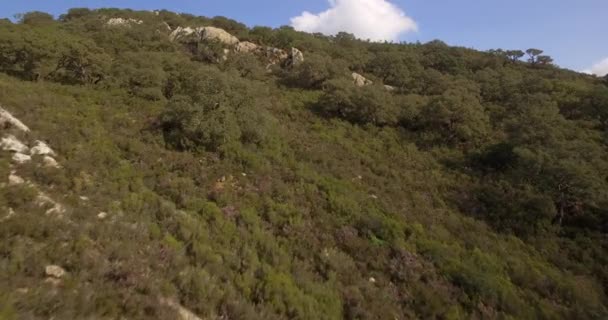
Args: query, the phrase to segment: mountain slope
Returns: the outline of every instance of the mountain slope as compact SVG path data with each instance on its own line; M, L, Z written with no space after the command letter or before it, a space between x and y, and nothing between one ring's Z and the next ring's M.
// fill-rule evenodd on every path
M0 105L31 129L20 138L29 144L41 139L54 149L60 167L45 167L38 157L19 165L8 150L1 153L0 173L7 178L13 171L30 184L0 186L0 237L0 314L5 318L174 318L178 313L213 319L376 319L443 318L600 319L607 316L608 259L606 253L608 170L608 86L600 79L546 65L508 59L501 51L487 53L447 46L437 41L426 44L385 44L361 42L346 34L330 37L298 33L290 29L252 28L221 17L210 19L170 13L74 9L56 21L41 13L26 14L20 23L0 22ZM237 53L233 46L205 36L205 26L215 26L262 49ZM35 204L40 191L66 208L62 215L47 214L48 207ZM178 27L200 30L178 37L171 36ZM354 83L353 72L374 82ZM291 47L303 51L303 60L295 58ZM3 126L3 138L16 128Z

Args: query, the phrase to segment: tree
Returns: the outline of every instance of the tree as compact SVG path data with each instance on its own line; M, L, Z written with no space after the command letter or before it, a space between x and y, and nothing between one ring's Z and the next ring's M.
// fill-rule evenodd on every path
M539 49L531 48L529 49L527 49L526 52L527 53L529 57L528 62L529 62L534 65L535 64L538 62L538 56L542 54L544 51Z
M290 70L284 70L282 75L283 79L283 82L289 85L309 89L319 89L323 88L326 82L330 80L346 76L348 72L347 64L343 61L339 60L332 60L317 54L308 54L304 62L296 66Z
M420 116L422 124L428 129L437 132L443 139L443 141L450 144L455 143L475 143L486 138L490 128L489 118L480 102L478 97L468 92L457 89L449 89L431 100L427 107L422 110Z
M323 95L319 100L319 106L322 112L331 116L335 116L356 124L395 125L399 119L399 110L391 94L386 91L381 85L370 85L363 87L355 87L352 82L345 79L337 79L329 82L328 86Z
M367 70L381 78L384 83L401 88L408 87L413 81L413 76L422 73L422 69L419 64L415 56L409 51L384 51L379 53L367 64Z
M36 11L32 11L34 12L29 12L22 15L17 15L18 18L20 23L30 25L40 25L49 24L54 22L54 20L53 16L47 13Z
M525 54L523 51L519 50L508 50L507 52L506 50L506 55L510 60L514 62L517 61L522 58Z
M554 61L553 58L547 55L541 55L537 57L537 63L541 65L551 65L553 62Z

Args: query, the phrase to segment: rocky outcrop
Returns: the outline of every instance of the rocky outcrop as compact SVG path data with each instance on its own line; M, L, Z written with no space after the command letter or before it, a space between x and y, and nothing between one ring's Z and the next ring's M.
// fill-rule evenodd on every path
M23 164L31 161L31 156L21 153L15 153L12 158L13 161L18 164Z
M13 171L9 174L8 181L8 185L11 186L17 185L21 185L25 183L25 180L19 176L18 175L17 176L15 171Z
M195 36L195 37L205 41L217 41L224 44L232 46L239 44L239 39L222 29L214 27L199 27L195 28L189 27L182 27L180 26L173 30L169 36L172 41L188 36Z
M364 86L373 84L373 81L369 80L360 74L355 72L352 73L352 78L354 82L355 85L359 87L363 87Z
M61 168L61 167L58 163L53 157L46 155L45 155L42 160L45 167L56 168Z
M247 41L242 41L244 42L239 42L235 47L235 52L240 53L255 53L259 50L259 46L254 43Z
M0 140L0 146L3 150L18 153L27 153L30 149L23 143L13 135L9 134Z
M302 52L298 49L292 47L290 52L288 61L287 62L287 66L290 67L294 67L304 62L304 56Z
M131 18L127 19L123 18L110 18L106 23L107 26L116 27L125 27L123 26L129 27L134 24L138 25L144 23L142 22L144 21Z
M16 118L10 113L1 107L0 108L0 129L6 129L15 128L18 130L26 132L30 131L30 129L19 120Z
M38 155L55 156L55 152L44 142L38 140L35 142L35 146L30 149L30 154L33 155Z
M191 35L192 34L196 31L194 28L188 27L184 27L178 26L177 28L170 33L169 37L171 41L174 41L179 39L180 38Z
M227 45L236 45L239 43L239 39L224 30L220 28L212 27L201 27L201 39L208 41L217 41Z

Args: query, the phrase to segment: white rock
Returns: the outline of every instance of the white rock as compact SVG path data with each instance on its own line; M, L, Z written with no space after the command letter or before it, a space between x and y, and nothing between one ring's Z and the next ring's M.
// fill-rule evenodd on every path
M141 20L139 20L131 18L127 19L121 18L110 18L106 23L106 25L111 26L130 26L133 24L141 24L144 22Z
M291 50L289 57L288 63L288 67L293 67L298 65L304 62L304 56L302 52L298 49L292 47Z
M192 35L194 34L202 40L211 41L218 41L224 44L233 46L239 44L239 39L222 29L214 27L199 27L195 28L189 27L183 27L179 26L170 34L170 38L172 41L180 38L186 36Z
M45 167L58 168L60 168L60 166L56 160L54 158L47 155L46 154L43 158L43 163Z
M10 127L14 127L18 129L19 130L26 132L30 131L31 130L18 119L16 118L10 113L1 107L0 108L0 127L5 128Z
M211 41L215 40L228 45L236 45L239 43L239 39L222 29L214 27L202 27L201 30L201 39L204 40Z
M6 136L0 140L0 146L3 150L8 151L20 153L26 153L30 150L27 146L14 136L12 135L8 135Z
M30 149L30 154L33 155L46 155L55 156L55 153L45 142L38 140L35 142L35 146Z
M25 180L19 176L16 175L14 171L10 173L8 178L9 182L8 181L9 186L18 185L20 185L25 183Z
M97 216L98 219L103 220L108 217L108 213L106 212L100 212Z
M353 72L352 75L355 85L360 87L373 84L373 82L367 79L363 76L362 75L355 72Z
M289 60L289 54L284 50L272 47L266 47L263 51L263 53L268 60L269 64L272 65L281 64L287 60L288 58Z
M61 278L65 276L66 275L66 271L61 267L56 265L49 265L45 267L45 274L48 276L56 278Z
M13 161L19 164L23 164L28 162L31 161L31 156L21 153L15 153L12 158Z
M235 52L240 53L252 53L258 50L259 49L258 45L255 44L251 42L245 41L241 42L239 42L235 47Z
M392 92L396 90L397 88L393 86L388 85L384 85L384 87L387 91Z
M376 281L377 280L373 277L370 277L369 280L370 283L375 283Z
M193 34L193 33L197 31L193 28L189 27L183 27L179 26L174 30L172 31L169 37L170 37L171 41L173 41L181 37L186 36Z

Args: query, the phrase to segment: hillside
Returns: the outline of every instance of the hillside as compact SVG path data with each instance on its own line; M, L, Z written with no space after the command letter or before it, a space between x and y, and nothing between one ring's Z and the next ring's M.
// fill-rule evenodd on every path
M72 9L57 20L42 12L25 13L18 22L0 20L0 319L607 319L608 310L608 80L558 68L539 50L495 50L484 52L448 46L442 42L390 44L360 41L345 32L332 37L299 33L290 28L249 27L224 17L207 18L161 11Z

